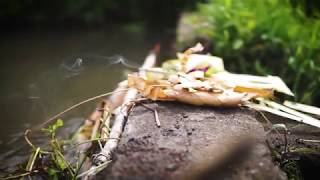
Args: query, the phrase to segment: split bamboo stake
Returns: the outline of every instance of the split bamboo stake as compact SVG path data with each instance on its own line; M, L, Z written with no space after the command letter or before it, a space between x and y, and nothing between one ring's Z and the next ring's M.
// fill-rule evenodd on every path
M288 101L285 101L283 104L288 107L296 110L304 112L315 115L320 116L320 108L304 104Z
M98 155L94 158L93 162L95 165L99 165L104 163L106 161L111 159L112 153L118 145L119 139L115 139L120 137L121 136L126 120L126 119L135 99L137 94L137 90L135 89L130 89L127 93L125 97L124 104L120 107L116 113L116 115L114 123L111 130L109 138L113 138L107 141L104 147Z
M105 100L101 102L94 112L90 115L86 122L90 122L83 125L83 130L78 133L75 138L75 143L81 145L76 148L80 153L79 162L85 162L81 168L80 172L83 172L89 169L92 163L87 159L87 155L85 154L92 145L92 140L96 139L98 133L102 123L106 123L102 125L101 131L101 135L100 139L107 139L108 137L106 133L102 133L105 131L109 131L108 127L110 122L108 120L111 116L112 111L116 108L121 105L123 100L126 93L123 89L127 89L127 81L123 81L119 83L117 88L113 91L114 93ZM86 141L88 143L82 143Z
M129 89L126 94L124 98L122 106L120 106L117 110L115 114L115 120L110 133L109 138L108 140L99 154L94 157L93 162L93 166L88 170L86 175L82 177L84 178L82 179L88 179L90 178L102 170L101 168L97 168L102 164L111 160L112 158L112 154L117 147L119 142L119 139L122 133L128 116L131 108L133 105L135 100L138 93L139 92L135 89ZM142 67L142 69L149 68L153 67L155 65L156 61L156 54L155 52L151 52L147 57ZM141 71L139 72L140 76L145 77L145 72Z
M260 98L255 99L257 100L261 103L257 104L249 102L245 103L244 105L250 108L252 108L258 110L264 111L281 116L287 118L303 123L320 128L320 120L314 118L310 116L294 110L295 109L291 109L285 106L272 101Z
M101 138L107 138L109 137L110 123L110 119L112 115L112 112L118 107L122 105L124 98L127 92L128 91L124 91L120 92L116 93L109 97L107 101L105 102L107 103L105 107L104 106L104 111L102 114L101 119L102 125L101 134ZM117 91L121 89L127 88L127 82L126 80L119 83L117 88L114 90ZM95 137L97 133L98 129L94 129L96 130L96 132L92 134L91 138L95 138Z
M307 115L294 110L282 105L272 101L267 100L263 100L262 102L273 108L278 109L282 111L286 112L294 116L301 118L303 120L299 121L299 122L303 123L320 128L320 120L319 120Z
M89 117L86 121L89 122L92 122L87 125L83 125L88 127L86 129L92 130L91 131L90 135L85 134L80 132L76 137L76 141L80 143L85 140L94 139L95 139L100 127L101 120L102 118L102 122L107 118L111 116L111 112L116 108L121 105L124 97L126 93L127 85L127 81L123 81L119 83L117 88L113 91L114 93L107 99L101 102L97 108ZM85 152L88 147L80 151ZM94 124L91 123L93 122ZM103 137L106 138L108 137Z

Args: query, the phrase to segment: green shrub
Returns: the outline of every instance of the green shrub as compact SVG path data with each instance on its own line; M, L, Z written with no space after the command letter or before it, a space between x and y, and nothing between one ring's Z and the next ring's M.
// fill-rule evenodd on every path
M318 91L320 84L320 20L310 18L305 16L301 8L292 8L288 0L263 0L259 1L253 0L212 0L205 4L199 4L199 12L189 18L190 23L198 24L202 21L202 26L195 26L197 34L209 36L214 45L214 50L213 54L223 57L228 68L232 71L243 73L253 73L261 75L271 74L278 75L283 78L290 87L296 93L296 100L306 103L315 103L315 100L320 97L320 91Z

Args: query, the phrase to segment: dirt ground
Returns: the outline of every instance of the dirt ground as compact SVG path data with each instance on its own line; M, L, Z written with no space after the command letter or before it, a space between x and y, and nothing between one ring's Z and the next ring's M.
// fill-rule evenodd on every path
M271 122L273 124L286 124L287 132L283 129L274 130L267 134L267 140L273 153L273 160L283 169L287 172L289 179L305 180L309 180L318 179L319 175L318 172L320 168L320 129L310 126L304 124L300 124L290 120L269 114L267 117ZM257 119L261 119L260 115ZM317 142L311 142L315 140Z
M97 175L97 179L117 180L115 179L132 180L143 179L147 180L174 179L212 179L213 176L217 179L235 179L239 180L250 179L278 179L282 180L287 179L285 173L278 168L272 160L270 151L266 143L266 134L263 125L256 119L257 112L244 108L223 108L201 107L193 106L172 102L158 102L156 103L146 103L148 107L157 109L161 123L160 129L156 125L153 112L141 106L136 106L130 115L126 125L118 148L114 155L113 161L107 169ZM203 175L208 175L212 178L207 178Z

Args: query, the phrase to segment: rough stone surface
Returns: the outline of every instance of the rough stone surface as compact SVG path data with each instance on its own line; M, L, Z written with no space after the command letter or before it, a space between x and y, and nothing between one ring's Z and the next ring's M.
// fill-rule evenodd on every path
M249 133L254 135L258 142L253 147L251 151L248 150L248 156L239 162L233 163L223 169L224 179L286 179L285 174L272 162L270 152L265 143L265 133L261 123L257 121L255 112L242 108L223 108L201 107L193 106L172 102L158 102L145 104L151 108L157 108L161 124L160 129L156 126L153 112L141 106L136 106L130 115L126 125L118 148L114 155L114 159L107 169L100 173L96 178L100 179L117 180L115 179L131 180L140 180L181 179L197 163L207 161L209 162L223 154L226 149L233 148L233 142L235 143L243 133ZM229 139L226 145L225 139Z

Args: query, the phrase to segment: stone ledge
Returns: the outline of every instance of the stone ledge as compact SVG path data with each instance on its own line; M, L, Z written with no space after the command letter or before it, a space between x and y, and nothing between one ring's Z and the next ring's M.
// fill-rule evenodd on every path
M223 156L224 151L233 146L244 133L252 134L257 140L257 142L245 159L229 165L221 172L223 179L282 179L286 179L285 174L272 162L270 152L265 143L265 133L261 123L256 120L256 112L243 108L223 108L201 107L193 106L172 102L155 102L146 104L150 108L158 107L157 109L161 123L160 129L156 126L153 112L141 106L136 106L129 117L117 151L116 151L114 160L107 169L100 173L97 177L99 179L119 179L130 180L143 179L147 180L154 179L156 180L179 179L189 172L193 165L206 161L209 162L215 159L215 157Z

